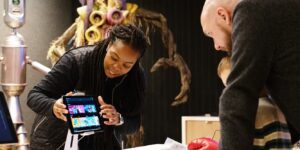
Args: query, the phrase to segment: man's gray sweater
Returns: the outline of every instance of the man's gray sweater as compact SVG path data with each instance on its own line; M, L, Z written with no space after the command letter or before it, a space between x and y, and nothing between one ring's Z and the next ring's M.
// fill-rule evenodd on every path
M234 9L233 17L232 50L232 71L227 81L227 86L220 99L220 109L221 131L222 135L220 145L222 150L249 150L253 149L254 122L258 103L259 94L263 87L266 86L271 96L285 115L287 119L299 133L300 129L300 0L241 0Z

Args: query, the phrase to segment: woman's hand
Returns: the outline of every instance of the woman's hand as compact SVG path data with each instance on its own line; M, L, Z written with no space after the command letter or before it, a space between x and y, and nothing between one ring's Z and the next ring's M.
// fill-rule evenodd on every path
M62 121L67 121L67 120L64 114L68 114L68 110L66 109L66 105L63 104L63 99L61 98L57 100L56 101L53 106L53 112L55 116L59 119L64 120ZM74 93L70 92L65 95L67 96L72 96L73 94Z
M108 119L110 121L105 121L103 122L107 125L116 125L120 123L120 113L118 113L113 105L107 104L104 102L101 96L98 96L98 100L101 106L100 109L101 107L100 115L104 118Z

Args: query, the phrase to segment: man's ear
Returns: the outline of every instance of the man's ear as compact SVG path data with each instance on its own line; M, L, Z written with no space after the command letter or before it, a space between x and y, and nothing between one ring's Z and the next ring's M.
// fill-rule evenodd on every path
M216 16L217 16L216 18L218 23L224 23L228 25L231 25L232 21L230 12L226 9L223 7L218 7L216 10Z

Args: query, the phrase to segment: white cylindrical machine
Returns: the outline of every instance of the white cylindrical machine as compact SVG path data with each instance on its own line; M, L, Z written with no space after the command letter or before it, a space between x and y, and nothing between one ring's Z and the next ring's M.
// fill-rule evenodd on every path
M26 85L26 46L24 45L24 41L23 37L19 34L15 32L12 32L6 39L2 47L1 70L1 85L8 98L8 104L11 116L14 123L17 124L23 123L23 120L21 112L19 99L18 97L23 91Z
M1 46L2 51L1 64L1 80L0 84L3 90L7 97L7 101L11 117L15 125L18 138L19 141L17 146L17 150L28 150L29 144L26 137L27 133L24 124L20 103L19 97L24 90L26 85L26 48L25 44L24 39L19 33L17 33L16 29L22 26L25 22L25 0L4 0L4 10L5 8L4 17L4 21L8 27L13 29L12 33L5 38L4 42Z

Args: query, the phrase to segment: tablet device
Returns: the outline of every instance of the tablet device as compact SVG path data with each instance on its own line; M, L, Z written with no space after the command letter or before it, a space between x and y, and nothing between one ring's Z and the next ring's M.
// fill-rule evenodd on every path
M99 115L100 107L97 98L92 96L63 96L63 101L66 106L69 113L66 115L68 124L72 134L85 133L83 132L97 131L102 130L102 124L103 122Z
M18 141L15 130L12 120L10 115L9 110L7 106L5 98L3 93L0 90L0 144L7 144L18 143Z

